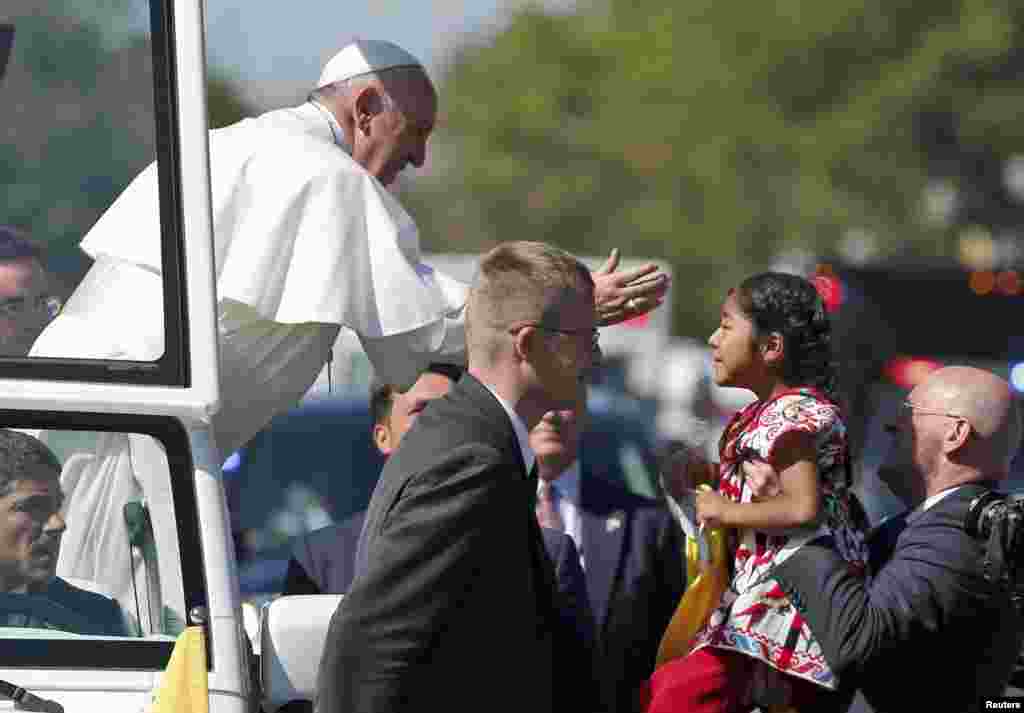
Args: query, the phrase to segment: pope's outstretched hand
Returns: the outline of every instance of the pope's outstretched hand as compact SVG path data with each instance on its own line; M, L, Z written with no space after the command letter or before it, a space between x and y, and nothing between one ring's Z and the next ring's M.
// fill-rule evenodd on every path
M599 326L609 326L648 313L662 304L670 284L669 276L661 272L656 264L650 263L626 272L617 272L620 256L618 248L614 248L604 265L593 273L595 284L595 301Z

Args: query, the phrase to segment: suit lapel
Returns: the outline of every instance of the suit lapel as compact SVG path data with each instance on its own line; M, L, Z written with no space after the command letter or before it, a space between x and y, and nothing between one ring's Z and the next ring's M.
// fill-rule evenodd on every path
M628 519L623 511L613 509L610 503L600 496L599 487L589 481L590 477L583 468L580 474L580 496L581 504L579 510L582 522L582 532L585 572L588 592L599 637L604 631L610 602L615 588L628 526Z

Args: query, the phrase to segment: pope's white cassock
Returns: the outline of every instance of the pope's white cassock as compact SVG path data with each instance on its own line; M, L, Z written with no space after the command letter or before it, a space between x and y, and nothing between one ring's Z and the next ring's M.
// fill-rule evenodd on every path
M462 314L467 288L421 264L418 233L412 219L384 187L344 151L334 117L317 104L274 111L210 133L212 197L215 243L222 408L211 424L215 441L223 456L243 445L278 412L294 405L314 382L342 324L358 334L378 376L405 386L431 361L463 361L465 344ZM142 171L88 233L80 246L97 261L62 311L35 343L32 355L109 359L154 360L163 353L162 294L157 176L155 164ZM57 573L94 582L134 612L129 567L110 567L129 558L121 511L125 501L150 500L161 572L177 571L166 558L179 556L171 512L151 505L154 497L167 497L166 472L154 475L133 465L160 459L146 450L160 447L147 437L104 437L96 452L75 457L65 468L68 525Z

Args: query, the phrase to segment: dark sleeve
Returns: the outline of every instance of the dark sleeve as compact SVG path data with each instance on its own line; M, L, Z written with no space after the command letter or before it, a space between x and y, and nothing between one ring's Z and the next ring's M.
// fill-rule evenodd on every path
M686 562L684 554L683 532L666 510L660 509L651 514L656 518L656 537L653 542L650 555L653 568L653 588L650 600L650 630L648 635L651 645L648 649L650 659L644 662L646 676L653 672L655 659L661 639L673 616L686 588Z
M321 590L307 572L306 568L301 564L298 558L298 548L304 545L300 543L289 560L282 595L309 595L320 594Z
M104 597L104 607L107 612L105 620L106 635L122 637L131 635L128 628L119 606L114 600Z
M450 625L451 617L473 593L476 575L490 559L508 550L506 539L524 520L526 492L519 470L501 462L493 449L476 448L453 452L446 462L411 478L375 533L366 533L370 539L366 568L357 578L332 618L319 673L317 710L323 713L387 713L406 709L420 688L430 683L418 679L417 664L429 657L438 635Z
M663 508L658 536L657 557L659 575L661 583L663 614L666 628L685 590L687 578L685 552L683 541L684 537L681 528Z
M949 612L973 609L985 594L978 591L977 579L964 559L972 552L966 535L958 525L950 521L933 520L905 533L894 552L869 585L864 577L853 570L833 549L829 538L821 538L801 548L774 570L774 576L808 623L833 671L840 676L867 668L884 653L923 633L938 631Z

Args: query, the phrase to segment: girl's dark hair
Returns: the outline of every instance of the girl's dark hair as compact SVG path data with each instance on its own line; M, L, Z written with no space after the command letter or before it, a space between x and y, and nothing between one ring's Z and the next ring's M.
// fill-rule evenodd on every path
M768 271L747 278L735 292L740 307L753 323L756 335L778 332L783 338L785 356L782 371L782 380L790 386L813 386L820 389L833 400L838 399L838 382L836 365L833 361L830 324L823 301L813 283L796 275Z

